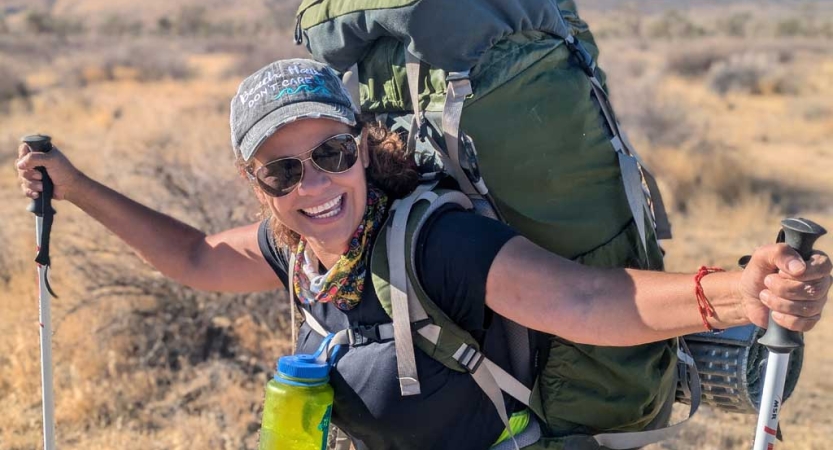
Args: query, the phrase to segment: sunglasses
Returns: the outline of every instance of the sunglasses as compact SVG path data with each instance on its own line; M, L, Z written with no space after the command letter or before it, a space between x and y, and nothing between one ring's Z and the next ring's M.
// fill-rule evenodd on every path
M320 143L312 149L297 156L281 158L269 162L258 168L252 175L257 181L262 190L270 196L279 197L289 194L300 184L304 174L304 162L310 159L318 170L332 174L341 174L352 168L358 159L358 144L356 136L344 133L331 137ZM300 158L305 155L310 155L305 158Z

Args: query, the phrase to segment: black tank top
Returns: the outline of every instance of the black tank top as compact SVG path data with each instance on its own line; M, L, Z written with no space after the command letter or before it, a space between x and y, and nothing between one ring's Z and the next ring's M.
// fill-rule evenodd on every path
M335 393L332 422L350 436L359 450L484 450L489 448L502 432L503 426L493 405L468 374L452 371L416 348L415 357L421 388L421 395L402 397L399 389L394 341L340 349L330 381ZM448 211L427 224L418 250L417 269L426 291L447 314L480 341L487 356L501 366L508 367L505 340L498 327L488 327L490 314L484 304L486 276L490 265L502 245L515 235L514 231L500 223L465 212ZM368 272L361 301L353 310L343 311L330 304L316 304L306 307L322 325L332 332L359 325L365 326L392 322L380 304ZM261 251L283 283L287 285L288 254L276 247L265 220L258 235ZM300 330L297 353L315 353L323 338L304 324ZM509 412L515 409L515 402L506 396ZM464 240L459 235L459 230L467 231Z

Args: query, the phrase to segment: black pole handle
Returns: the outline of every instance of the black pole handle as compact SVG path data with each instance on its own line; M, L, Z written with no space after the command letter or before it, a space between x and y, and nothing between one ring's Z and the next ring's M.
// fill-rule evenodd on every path
M47 173L45 168L36 166L36 170L42 173L43 192L37 199L33 199L27 210L42 218L45 209L50 208L53 215L55 212L51 205L51 199L54 188L52 181ZM42 135L30 135L22 138L22 142L26 144L35 152L39 152L46 153L52 150L51 136Z
M782 229L779 233L777 241L785 243L797 251L802 258L806 261L810 259L815 241L827 232L819 225L809 220L801 218L788 218L781 221ZM800 332L789 330L777 324L770 315L768 327L766 333L757 341L766 346L771 352L780 353L787 353L804 345L802 336Z

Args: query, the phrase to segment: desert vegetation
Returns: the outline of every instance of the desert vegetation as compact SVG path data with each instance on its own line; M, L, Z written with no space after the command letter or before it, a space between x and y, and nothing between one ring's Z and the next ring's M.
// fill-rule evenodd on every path
M295 2L146 2L52 1L0 1L0 281L0 449L40 449L40 389L33 219L17 186L12 166L19 137L34 132L46 132L86 172L136 199L207 232L257 220L258 207L234 168L228 134L228 103L242 77L275 58L304 55L306 50L291 43ZM626 130L661 183L676 235L664 245L668 270L691 271L704 264L732 268L740 255L774 239L780 217L799 214L833 227L833 99L833 6L825 2L710 2L578 0L580 11L597 35L615 106ZM52 284L60 297L53 302L57 430L61 449L112 449L256 448L263 388L276 358L289 351L288 301L275 291L246 296L197 292L166 280L131 253L124 245L72 206L59 201L53 236ZM824 343L833 337L833 326L828 318L808 337L803 380L783 411L784 449L827 449L833 441L833 387L829 375L833 360ZM703 409L683 435L654 449L749 449L755 418ZM832 252L829 236L818 245Z

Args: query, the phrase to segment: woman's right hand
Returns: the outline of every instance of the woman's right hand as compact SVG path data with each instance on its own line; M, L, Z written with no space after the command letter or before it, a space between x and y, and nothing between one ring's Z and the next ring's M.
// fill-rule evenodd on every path
M54 147L47 153L33 152L27 144L21 144L18 150L19 157L16 166L22 191L28 197L33 199L38 198L43 190L42 173L34 169L39 166L45 168L54 185L53 199L60 200L66 199L72 195L74 188L83 177L83 173L74 167L68 159L58 148Z

